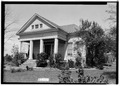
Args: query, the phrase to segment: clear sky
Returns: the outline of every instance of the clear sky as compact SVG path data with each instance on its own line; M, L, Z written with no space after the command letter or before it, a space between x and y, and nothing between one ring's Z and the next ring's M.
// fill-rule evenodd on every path
M10 34L10 35L17 32L35 13L37 13L42 16L55 23L59 25L62 25L75 24L79 26L80 22L78 21L81 19L85 19L83 20L88 19L90 21L95 21L104 29L110 28L109 27L109 23L104 20L110 16L105 12L105 11L110 8L108 8L108 5L40 5L36 4L38 5L30 4L9 4L9 7L11 11L11 19L13 19L13 18L18 20L18 22L13 26L11 27L16 30L15 32L11 33ZM11 51L11 45L16 44L18 44L17 36L15 36L12 41L10 39L6 44L8 45L9 43L9 47L6 48L7 52L10 53Z

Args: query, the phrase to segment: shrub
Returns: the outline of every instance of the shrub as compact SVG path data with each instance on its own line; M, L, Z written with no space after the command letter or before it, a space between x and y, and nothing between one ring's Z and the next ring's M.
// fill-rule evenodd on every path
M85 83L84 76L84 71L82 67L78 69L79 70L75 72L78 73L78 83Z
M49 65L50 67L54 67L55 65L54 61L54 57L55 56L51 55L49 57Z
M59 64L58 69L63 70L69 70L69 66L68 62L62 61L61 60L60 66Z
M37 55L37 59L36 64L37 62L37 67L46 67L47 65L47 58L48 58L46 53L43 52Z
M37 60L47 60L47 58L48 58L46 53L43 52L37 55Z
M81 59L83 58L78 57L74 60L76 60L75 65L76 68L80 68L81 66Z
M12 62L17 66L18 66L25 62L26 58L25 60L24 55L23 53L19 53L17 52L13 58Z
M63 59L61 55L62 54L57 53L59 54L55 54L55 59L56 63L61 63L59 62L64 60Z
M59 69L64 69L66 62L65 63L61 55L62 54L57 53L59 54L55 54L55 67Z
M11 71L11 73L22 72L26 71L25 70L20 68L18 69L16 69L12 68Z
M71 71L67 70L62 70L60 75L58 75L59 83L73 83L73 79L71 77Z
M74 68L74 60L73 62L70 58L70 60L68 60L68 63L70 68Z
M4 58L6 60L4 61L11 62L12 60L12 56L7 54L6 54Z
M78 80L73 80L73 78L71 76L71 71L67 70L62 70L60 75L58 75L59 83L98 83L101 84L99 83L108 84L108 79L107 79L102 75L98 76L100 77L93 76L95 77L88 76L84 76L84 71L82 67L80 68L75 72L78 74Z

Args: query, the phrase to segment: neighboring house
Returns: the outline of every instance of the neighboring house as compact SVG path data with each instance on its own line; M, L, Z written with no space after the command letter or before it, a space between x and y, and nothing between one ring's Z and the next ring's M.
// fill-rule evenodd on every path
M74 24L68 25L60 26L41 16L35 13L23 26L17 33L18 37L19 35L20 47L20 52L29 53L29 59L34 59L36 58L38 53L44 52L48 54L49 55L57 53L60 53L64 59L65 60L66 60L70 59L75 60L76 54L77 54L77 50L74 48L78 47L76 44L77 41L81 41L81 43L79 47L79 50L82 54L82 57L85 58L86 58L86 53L84 41L80 38L76 36L76 32L80 29L79 28L78 26ZM23 48L24 42L25 44L26 48ZM27 47L26 45L27 43L28 45Z

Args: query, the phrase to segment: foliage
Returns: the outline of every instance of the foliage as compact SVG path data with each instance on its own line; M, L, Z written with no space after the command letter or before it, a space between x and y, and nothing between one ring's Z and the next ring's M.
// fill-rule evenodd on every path
M111 22L110 23L110 32L108 33L109 37L109 39L110 39L108 43L109 43L109 47L110 47L112 52L113 52L116 58L116 41L117 31L118 27L117 29L116 24L117 20L115 19L117 19L116 12L117 14L116 8L116 4L111 4L113 5L109 5L109 9L105 11L109 14L109 18L108 16L107 21ZM107 38L108 38L108 37L107 36Z
M14 56L12 61L15 65L16 63L16 66L18 66L25 62L27 60L24 58L24 54L23 53L19 53L17 52Z
M43 52L37 55L37 59L36 64L37 62L37 67L46 67L47 65L47 58L48 58L46 53Z
M115 25L116 23L116 12L117 14L116 9L116 5L109 5L109 9L105 11L109 14L109 17L106 19L109 20L111 23L111 25Z
M46 60L48 58L46 53L43 52L37 55L37 60Z
M50 67L54 67L55 65L54 57L55 56L51 55L49 57L49 65Z
M115 37L116 37L117 31L115 26L110 28L110 33L109 34Z
M4 58L6 60L4 61L11 62L12 60L12 56L7 54L6 54Z
M89 76L84 76L84 71L82 67L80 68L75 72L78 74L78 80L73 80L73 78L71 76L71 71L67 70L62 70L60 75L58 75L59 83L85 83L83 84L90 83L94 83L103 84L101 83L105 84L108 84L108 79L107 79L102 75L99 76L101 77L95 77L97 76L92 77L88 75Z
M72 78L71 77L71 71L67 70L62 70L60 75L58 75L59 83L74 83Z
M11 71L11 73L22 72L26 71L25 70L20 68L18 69L16 69L12 68Z
M55 53L55 64L56 68L61 69L61 65L65 64L63 61L63 56L62 58L61 54L57 53L56 55Z
M68 59L69 68L74 68L75 67L74 62L73 60L72 62L71 58L69 61Z
M75 65L75 67L79 68L80 66L81 68L81 62L82 58L81 57L81 53L79 52L77 52L78 55L77 56L75 60L76 60Z
M55 54L55 62L57 63L61 63L59 62L64 60L63 59L62 55L58 53L59 54Z
M85 83L84 76L84 71L82 67L80 67L77 72L76 70L76 73L78 73L78 82L81 83Z
M17 53L18 53L18 48L19 50L18 45L15 45L15 43L12 47L11 53L14 55Z
M105 47L104 49L105 43L104 39L103 41L104 32L102 28L95 22L90 22L87 20L81 20L82 26L80 28L80 32L79 30L77 35L81 37L82 37L86 44L87 52L86 58L86 62L88 66L97 66L98 64L102 64L104 61L104 55Z

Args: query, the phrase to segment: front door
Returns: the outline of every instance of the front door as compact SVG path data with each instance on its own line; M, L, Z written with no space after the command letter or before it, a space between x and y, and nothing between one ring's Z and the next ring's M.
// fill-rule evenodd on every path
M45 44L45 52L48 56L53 55L53 53L54 45L52 44Z

